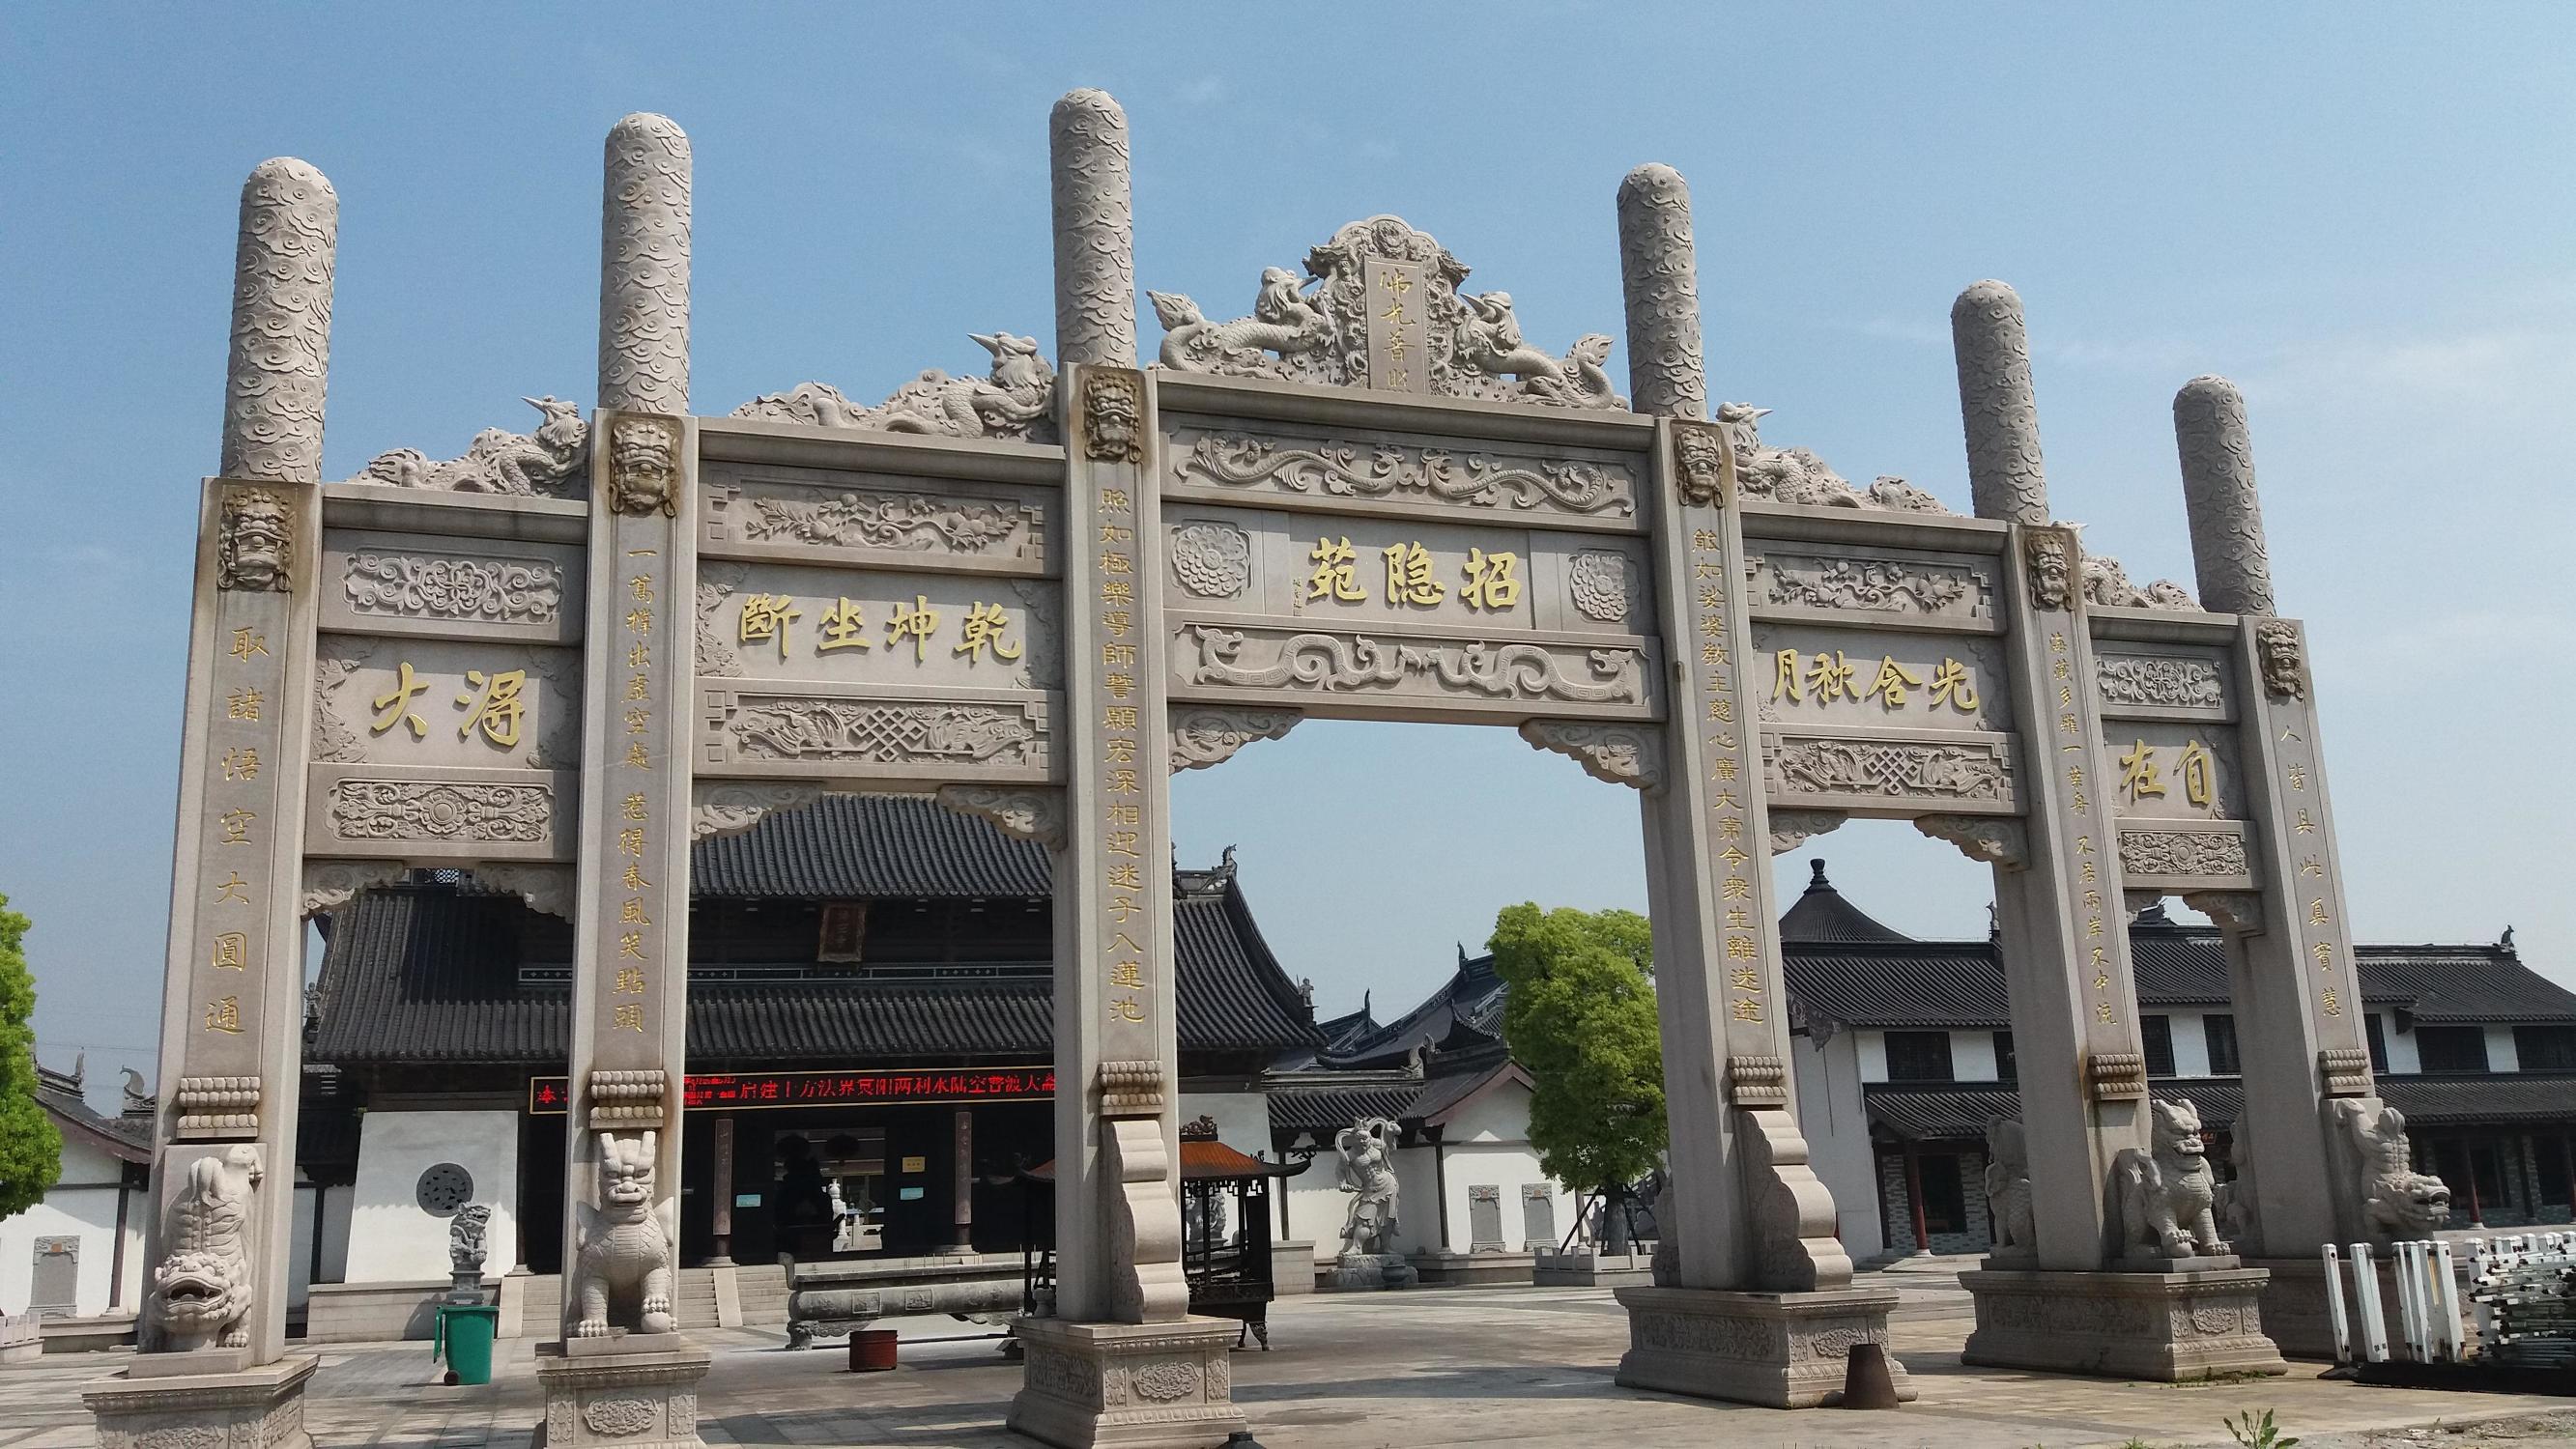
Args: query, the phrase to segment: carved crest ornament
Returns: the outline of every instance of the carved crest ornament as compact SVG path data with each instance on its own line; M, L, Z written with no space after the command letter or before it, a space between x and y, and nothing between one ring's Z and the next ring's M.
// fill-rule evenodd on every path
M1509 293L1460 291L1470 270L1429 236L1396 217L1383 215L1347 224L1305 258L1306 280L1283 267L1262 272L1252 315L1228 321L1210 321L1192 299L1179 293L1147 293L1165 330L1159 361L1174 371L1340 386L1396 388L1455 398L1533 403L1572 408L1626 409L1604 366L1614 342L1607 334L1586 334L1560 357L1525 341ZM1372 347L1371 318L1409 304L1412 327L1396 333L1406 343L1392 352ZM1387 297L1372 294L1372 277Z

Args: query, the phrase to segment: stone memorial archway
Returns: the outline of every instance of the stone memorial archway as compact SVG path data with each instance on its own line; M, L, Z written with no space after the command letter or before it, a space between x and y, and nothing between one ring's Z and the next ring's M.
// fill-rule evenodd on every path
M1981 1360L2154 1375L2278 1363L2254 1309L2264 1278L2210 1241L2155 1233L2158 1174L2188 1165L2151 1131L2121 892L2189 893L2230 926L2260 1173L2238 1194L2265 1253L2288 1258L2363 1232L2355 1151L2394 1132L2371 1091L2300 629L2273 617L2239 400L2211 379L2176 400L2204 609L2169 584L2139 588L2049 515L2018 299L1980 282L1953 309L1975 513L1963 518L1896 478L1856 488L1807 451L1763 444L1755 408L1707 406L1688 191L1668 167L1639 167L1617 193L1629 358L1621 397L1606 333L1551 353L1444 246L1391 215L1355 222L1257 283L1249 316L1217 321L1183 294L1149 294L1165 332L1149 361L1138 347L1124 114L1102 93L1075 91L1053 114L1056 338L980 334L984 375L930 372L873 407L812 381L714 416L693 413L688 381L690 147L669 120L629 116L607 141L597 409L542 397L532 433L487 432L455 461L394 452L325 487L318 464L337 198L302 162L267 162L245 189L222 471L203 489L144 1355L90 1394L108 1441L163 1423L263 1421L264 1443L292 1440L310 1359L286 1353L283 1313L303 916L415 867L462 867L576 923L563 1337L541 1357L548 1442L693 1443L705 1354L671 1325L690 841L835 790L923 792L1054 852L1059 1266L1053 1315L1022 1321L1028 1368L1010 1422L1047 1442L1213 1444L1244 1422L1229 1397L1228 1326L1190 1317L1180 1261L1167 778L1319 717L1498 723L1640 794L1672 1128L1671 1281L1621 1293L1633 1328L1622 1383L1787 1407L1821 1402L1853 1343L1884 1340L1893 1291L1855 1287L1797 1122L1768 854L1852 816L1900 817L1994 865L2022 1080L2031 1231L1976 1277Z

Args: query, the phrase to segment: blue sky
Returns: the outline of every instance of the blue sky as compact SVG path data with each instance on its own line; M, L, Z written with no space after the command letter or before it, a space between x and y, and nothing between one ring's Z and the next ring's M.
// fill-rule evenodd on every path
M2141 577L2190 575L2168 406L2180 382L2216 370L2247 390L2283 608L2310 621L2354 921L2364 941L2491 940L2511 922L2529 961L2576 983L2569 807L2571 448L2576 387L2576 13L2561 7L2152 6L1485 6L1442 8L1077 7L745 8L719 22L673 7L17 7L0 39L0 277L1 378L0 743L12 807L0 834L0 890L34 918L43 1053L149 1067L163 943L195 486L216 460L236 192L262 157L301 155L333 178L343 205L326 461L334 478L399 445L450 457L486 425L526 426L522 394L593 394L600 139L627 110L665 111L696 146L695 407L710 414L811 377L874 399L926 366L973 366L971 331L1051 332L1045 113L1068 87L1109 88L1132 118L1140 281L1239 314L1263 265L1293 264L1344 220L1394 210L1438 236L1550 346L1621 326L1612 194L1628 167L1660 159L1694 183L1712 394L1772 406L1765 437L1812 447L1852 478L1898 473L1967 509L1946 309L1962 285L1996 275L2026 298L2055 510ZM1176 786L1176 834L1185 862L1240 844L1246 886L1274 945L1327 1011L1418 996L1508 901L1643 906L1635 799L1498 730L1312 724ZM1821 852L1848 895L1916 934L1982 934L1989 880L1949 848L1886 825L1845 828L1782 862L1789 892Z

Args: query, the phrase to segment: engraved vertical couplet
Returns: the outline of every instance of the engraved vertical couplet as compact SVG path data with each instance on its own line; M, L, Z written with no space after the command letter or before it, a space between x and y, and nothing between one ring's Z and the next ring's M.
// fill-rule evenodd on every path
M2102 1267L2108 1245L2103 1186L2116 1151L2144 1143L2143 1075L2116 843L2112 779L2106 779L2094 690L2095 670L2078 574L2080 548L2071 528L2021 525L2010 534L2011 678L2027 842L2025 866L1995 868L1998 911L2031 1163L2037 1244L2042 1268L2087 1271Z
M2276 611L2243 397L2231 382L2216 376L2194 378L2176 393L2173 404L2174 423L2201 604L2210 611L2267 616Z
M212 479L203 490L164 1006L156 1204L184 1190L193 1164L249 1137L271 1168L294 1161L304 962L300 913L302 837L315 625L320 490L308 484L252 485ZM256 1187L244 1242L252 1275L246 1328L253 1364L274 1361L285 1348L286 1253L291 1238L292 1166ZM219 1079L227 1101L219 1114L185 1101L190 1083ZM152 1213L147 1261L156 1266L175 1248ZM145 1348L166 1348L155 1313L146 1310Z
M1091 364L1130 368L1136 366L1137 332L1127 118L1111 96L1097 89L1077 89L1060 98L1050 115L1058 365Z
M689 410L689 292L691 232L691 151L687 135L667 117L637 112L620 120L605 141L598 407L684 416Z
M1751 640L1740 581L1746 576L1744 549L1721 432L1712 424L1675 421L1659 437L1663 478L1656 513L1663 630L1672 654L1664 781L1643 795L1668 1108L1681 1287L1802 1291L1848 1280L1849 1264L1833 1246L1831 1201L1808 1169L1785 1071L1789 1045L1770 867L1757 702L1741 664Z
M2235 693L2243 705L2239 733L2254 827L2248 849L2260 894L2259 920L2219 919L2227 934L2242 1053L2246 1107L2241 1128L2263 1171L2255 1176L2253 1223L2260 1241L2242 1247L2274 1258L2313 1254L2322 1244L2365 1236L2357 1202L2344 1193L2318 1193L2316 1183L2337 1181L2337 1123L2324 1109L2323 1097L2371 1095L2365 1027L2302 632L2294 621L2249 617L2240 623ZM2331 1074L2322 1066L2322 1053L2334 1053L2344 1065Z
M1708 416L1689 189L1681 175L1669 166L1649 163L1630 171L1618 190L1617 210L1634 410L1640 413L1694 421Z
M299 159L277 158L262 162L249 176L241 194L231 337L220 473L228 478L310 482L319 481L338 213L337 194L320 172Z
M1178 1290L1177 1078L1167 792L1168 720L1159 590L1161 542L1151 452L1156 436L1150 385L1135 371L1076 365L1060 387L1069 457L1064 546L1067 725L1062 729L1066 823L1056 857L1057 1317L1077 1321L1156 1321L1186 1314L1186 1285ZM1114 1064L1120 1088L1104 1090L1102 1064Z
M1969 286L1954 302L1951 319L1974 511L1977 517L2034 524L2050 521L2026 332L2020 299L2009 285L1989 279Z
M693 652L695 435L692 421L679 417L603 412L596 418L595 486L589 547L583 758L570 1072L577 1105L567 1133L565 1202L597 1206L602 1123L654 1133L656 1206L668 1241L676 1241L681 1131L675 1094L685 1070ZM582 1211L567 1206L563 1263L578 1261ZM568 1337L580 1310L574 1292L564 1294L564 1326Z

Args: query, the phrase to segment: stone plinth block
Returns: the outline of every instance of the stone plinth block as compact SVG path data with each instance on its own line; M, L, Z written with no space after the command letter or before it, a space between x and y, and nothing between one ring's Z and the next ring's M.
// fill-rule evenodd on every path
M1231 1400L1230 1349L1241 1328L1232 1321L1192 1317L1173 1322L1144 1324L1084 1323L1032 1318L1014 1319L1014 1332L1024 1348L1024 1381L1007 1418L1010 1429L1061 1449L1090 1449L1094 1446L1145 1446L1149 1449L1213 1449L1248 1424Z
M2261 1294L2264 1330L2287 1358L2333 1360L2338 1356L2321 1257L2253 1260L2272 1275ZM2405 1342L2395 1259L2375 1255L2384 1331L2391 1346ZM2349 1258L2338 1264L2348 1326L2357 1324L2359 1312ZM2466 1255L2458 1255L2455 1271L2461 1280L2459 1301L2465 1314L2470 1305L2465 1285L2468 1265Z
M90 1382L82 1397L95 1416L98 1449L173 1449L177 1446L255 1446L259 1449L310 1449L311 1441L304 1427L304 1387L319 1362L310 1355L296 1355L262 1366L231 1372L139 1376L129 1371Z
M1969 1364L2169 1382L2199 1380L2226 1373L2282 1374L2288 1371L2278 1347L2264 1334L2261 1300L2269 1275L2261 1269L2237 1268L2187 1272L2092 1272L1989 1269L1962 1273L1959 1277L1974 1299L1976 1323L1961 1356Z
M1782 1408L1821 1406L1842 1389L1850 1349L1863 1342L1888 1343L1887 1315L1899 1300L1894 1289L1844 1288L1809 1292L1759 1293L1647 1286L1616 1288L1615 1295L1629 1315L1632 1344L1621 1360L1615 1381L1624 1386ZM1904 1369L1891 1355L1887 1361L1900 1400L1917 1396Z
M532 1449L567 1449L571 1446L617 1445L624 1449L702 1449L698 1428L698 1386L711 1363L711 1353L677 1334L629 1335L538 1345L536 1366L545 1401L545 1416L534 1437Z

